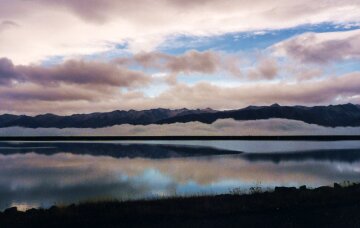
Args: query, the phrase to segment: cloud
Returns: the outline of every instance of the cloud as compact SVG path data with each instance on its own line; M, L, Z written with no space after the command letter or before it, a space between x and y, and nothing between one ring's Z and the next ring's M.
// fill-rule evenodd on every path
M111 103L115 100L120 99L135 99L144 95L136 91L139 87L144 88L151 84L153 77L141 71L131 70L112 63L108 63L96 61L70 60L58 65L50 66L31 65L27 66L23 65L14 65L11 60L4 58L0 58L0 104L1 110L14 110L23 106L25 112L41 112L45 110L59 112L63 106L62 103L66 103L67 107L71 106L71 110L75 110L77 105L82 104L90 107L97 102ZM126 95L121 89L127 89Z
M130 57L121 57L112 61L120 65L138 65L147 69L155 69L160 71L169 73L169 75L178 75L180 72L187 75L196 73L203 74L213 74L221 72L227 73L233 76L241 76L240 61L239 56L231 55L213 51L204 51L202 52L194 50L189 50L182 54L174 55L158 52L144 52L136 54Z
M0 10L0 21L11 21L19 25L14 29L2 30L0 42L0 53L11 59L17 64L26 64L40 61L52 56L75 56L92 54L115 49L117 43L126 44L132 53L153 51L169 37L178 35L193 36L210 36L236 32L248 32L287 28L293 27L305 24L358 22L360 18L359 13L360 3L355 0L331 1L315 1L305 0L300 3L294 0L280 0L275 3L264 0L245 1L231 0L200 0L190 1L168 0L146 1L140 0L129 1L123 0L33 0L29 1L15 0L2 0Z
M26 113L31 115L35 114L46 113L69 114L80 113L103 112L118 109L124 109L128 110L133 108L142 109L152 106L147 104L150 98L144 96L143 92L135 91L131 91L123 92L115 87L111 89L99 90L98 91L90 88L84 88L70 85L45 88L40 86L28 85L24 85L20 87L16 86L11 88L0 87L0 95L2 98L0 101L1 113L15 113L22 114Z
M12 21L7 20L3 20L5 21L0 22L0 33L5 30L8 29L14 28L19 26L19 25Z
M17 85L12 87L0 88L0 96L3 100L0 104L5 105L1 108L5 108L10 105L17 106L14 102L22 102L26 103L30 106L32 102L38 103L43 101L54 102L53 105L57 102L76 101L90 101L94 102L100 100L106 99L108 97L105 91L100 91L89 88L86 88L72 85L62 84L58 86L54 87L50 86L43 86L31 83ZM107 90L114 94L116 94L116 90ZM32 107L36 109L38 107L34 106ZM50 102L48 105L51 106Z
M14 65L11 60L4 58L0 58L0 84L9 84L34 83L46 86L56 86L60 84L92 85L99 88L103 85L113 87L131 87L144 86L150 83L151 77L140 71L131 70L118 66L114 64L96 61L68 60L61 64L48 67L37 65L31 65L27 66L23 65Z
M205 52L201 53L196 51L190 51L183 54L185 55L179 56L168 57L168 60L165 67L171 71L172 72L182 72L186 74L188 74L192 72L200 72L210 74L214 73L217 69L217 63L221 62L217 55L212 52Z
M289 64L285 69L290 75L294 76L295 79L299 81L310 80L322 77L323 75L324 77L324 69L322 68L318 68L305 65L306 66L302 65L299 66L295 64Z
M47 85L52 84L66 83L71 84L93 84L97 86L103 85L121 87L144 86L150 82L150 77L142 72L130 70L113 65L115 64L93 61L69 60L61 64L50 67L36 66L17 66L16 69L22 76L23 80Z
M336 61L350 59L358 59L360 56L360 30L352 30L354 31L321 33L306 33L281 42L272 47L276 54L280 56L288 56L303 63L309 63L324 64Z
M61 87L49 88L42 91L41 87L29 89L26 85L16 85L11 88L4 86L0 88L0 95L3 99L0 100L1 112L23 113L34 114L48 112L52 112L62 114L67 114L83 112L110 111L117 109L125 109L123 110L135 109L140 110L152 108L205 108L210 107L216 109L235 109L250 105L268 105L277 102L281 104L288 105L298 104L309 105L327 104L331 103L335 104L358 100L360 93L360 72L356 72L336 77L331 77L293 82L250 82L238 84L224 85L217 85L207 82L200 82L193 85L178 83L167 87L154 96L148 96L141 91L135 90L121 91L115 87L95 90L90 87L82 86L78 88L71 84ZM59 98L57 99L52 93L59 94ZM69 91L69 95L65 92L56 89ZM78 97L70 99L71 95ZM38 95L41 91L43 95ZM48 93L49 99L46 98Z
M20 75L19 74L16 70L11 60L10 60L6 58L0 58L0 85L7 85L11 83L13 81L11 80L16 80L18 79Z
M273 79L277 76L278 72L278 64L276 60L272 58L263 58L258 61L257 66L253 69L250 70L248 74L248 77L253 80L256 79L263 79L261 78L268 79Z
M204 82L193 85L179 84L159 95L157 98L158 103L165 104L174 104L167 106L174 107L181 107L202 108L211 107L217 109L226 109L243 107L252 104L270 104L276 102L283 104L303 104L312 105L317 104L340 103L348 97L360 94L360 74L357 72L338 77L314 80L304 81L296 83L292 82L274 82L270 83L262 82L245 83L240 85L228 86L217 86L210 83Z

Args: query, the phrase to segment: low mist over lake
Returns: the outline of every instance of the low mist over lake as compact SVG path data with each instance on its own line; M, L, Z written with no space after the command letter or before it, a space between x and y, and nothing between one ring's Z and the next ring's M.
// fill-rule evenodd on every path
M93 129L87 128L67 128L63 129L51 128L35 128L37 129L18 127L8 127L0 129L0 136L68 136L87 135L91 136L130 135L147 136L156 135L160 136L173 135L255 135L355 135L360 134L360 127L325 127L313 124L307 124L301 121L281 119L260 120L246 121L236 121L232 119L222 119L210 124L206 124L197 122L181 123L167 124L159 125L153 124L144 126L140 125L132 125L126 124L117 126Z

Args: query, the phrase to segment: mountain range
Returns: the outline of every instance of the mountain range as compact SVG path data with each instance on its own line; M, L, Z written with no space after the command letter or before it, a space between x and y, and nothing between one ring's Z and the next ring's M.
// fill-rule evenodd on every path
M235 120L255 120L262 119L279 118L297 120L307 123L330 127L349 126L360 126L360 105L348 104L310 107L304 106L282 106L275 104L268 106L249 106L245 108L234 110L219 111L211 109L178 109L174 110L162 108L138 111L135 110L123 111L118 110L110 112L83 114L75 114L66 116L62 116L53 114L46 114L34 116L5 114L0 115L0 128L16 126L31 128L98 128L124 124L140 125L159 124L184 123L196 121L204 123L210 124L219 119L224 119L231 118Z

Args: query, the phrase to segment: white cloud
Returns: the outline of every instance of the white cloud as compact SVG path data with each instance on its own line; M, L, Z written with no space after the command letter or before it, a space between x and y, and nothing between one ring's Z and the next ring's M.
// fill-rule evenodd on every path
M235 109L250 105L268 105L277 102L284 105L304 104L302 105L334 104L359 101L358 96L360 93L360 72L355 72L340 76L294 82L255 82L240 84L231 87L215 85L207 82L200 82L193 85L189 85L181 83L166 87L164 91L160 91L151 97L145 95L142 91L136 90L128 90L123 92L116 90L93 90L86 87L81 87L77 88L72 85L52 87L41 90L42 87L35 87L31 84L17 85L10 88L7 86L0 86L0 102L1 112L35 114L50 112L60 114L85 113L100 111L101 112L110 111L118 109L128 110L133 109L141 110L152 108L201 108L228 109Z
M0 40L0 55L10 58L17 64L26 64L39 61L51 56L71 56L91 54L113 49L115 43L128 42L130 50L134 52L153 50L168 37L176 35L207 36L223 34L228 32L259 31L292 27L308 23L313 24L325 22L342 23L359 21L360 2L356 0L328 1L323 0L317 1L305 0L301 2L293 0L280 0L276 1L258 0L250 1L240 0L198 0L190 1L168 0L147 1L139 0L128 1L108 0L66 0L62 1L46 0L33 0L29 1L15 0L2 0L0 4L0 22L11 21L19 25L8 29L2 30Z
M354 59L360 58L360 29L356 30L341 32L313 33L306 33L275 44L272 48L277 56L283 56L290 57L304 63L317 63L321 64L339 60Z

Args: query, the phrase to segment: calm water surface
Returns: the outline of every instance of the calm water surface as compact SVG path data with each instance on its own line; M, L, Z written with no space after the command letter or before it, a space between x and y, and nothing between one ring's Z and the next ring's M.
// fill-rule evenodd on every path
M21 209L32 207L48 207L54 204L67 204L90 200L115 199L133 199L163 196L214 193L227 193L231 189L239 187L244 192L253 186L260 186L264 188L272 188L276 186L296 186L305 185L312 187L323 185L330 185L334 182L353 181L360 181L360 141L338 141L326 142L304 141L160 141L147 142L139 141L135 142L35 142L31 143L13 142L0 142L0 210L12 206L17 206Z

